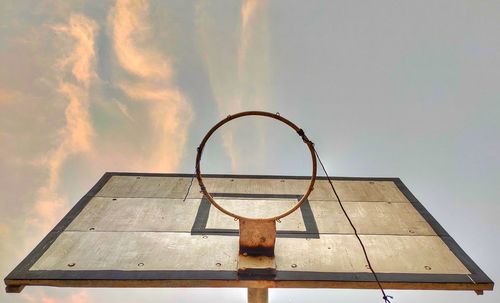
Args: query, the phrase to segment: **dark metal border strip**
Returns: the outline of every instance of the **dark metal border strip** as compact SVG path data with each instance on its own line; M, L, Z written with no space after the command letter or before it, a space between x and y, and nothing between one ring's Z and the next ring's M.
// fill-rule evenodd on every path
M212 206L208 200L202 197L196 216L191 229L191 235L210 235L239 236L239 229L207 228L209 213ZM320 237L319 230L310 205L307 199L299 208L304 223L305 231L281 230L277 230L277 238L310 238L319 239ZM223 193L212 193L212 196L216 197L237 198L259 198L263 199L268 198L277 198L300 199L300 195L286 194L265 194Z
M112 270L39 270L35 271L29 271L21 278L27 280L121 280L255 280L255 277L251 276L239 277L236 271L228 271L192 270L184 271L162 270L128 271ZM295 271L278 271L276 277L268 276L259 277L259 280L284 281L334 281L357 282L375 282L373 275L366 272L346 273L311 272ZM466 275L452 274L387 274L381 273L377 275L382 282L425 283L466 283L471 284L470 280Z

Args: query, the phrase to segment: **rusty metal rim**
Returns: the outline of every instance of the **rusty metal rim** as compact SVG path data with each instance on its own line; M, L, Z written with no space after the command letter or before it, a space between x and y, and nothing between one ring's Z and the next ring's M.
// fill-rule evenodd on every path
M247 111L228 116L219 122L210 129L205 136L198 147L195 167L196 171L196 177L202 192L207 199L209 201L218 209L224 213L236 219L259 220L278 220L290 214L300 207L307 199L314 188L316 178L317 166L316 157L314 147L314 143L308 139L301 128L300 128L292 122L278 114L261 111ZM223 125L230 121L245 116L260 116L272 118L282 122L291 127L294 131L298 133L308 147L311 155L312 165L312 173L309 185L307 191L298 202L297 204L287 211L277 216L266 218L249 218L238 215L225 209L217 203L210 193L207 190L203 182L200 166L203 150L207 142L214 132Z

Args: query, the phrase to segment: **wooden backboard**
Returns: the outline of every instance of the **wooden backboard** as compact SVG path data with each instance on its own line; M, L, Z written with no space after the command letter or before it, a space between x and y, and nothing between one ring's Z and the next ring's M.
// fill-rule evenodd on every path
M326 180L319 178L309 199L295 212L284 218L277 224L276 257L276 276L237 276L238 245L238 223L213 207L201 194L195 181L187 199L183 200L191 181L190 174L106 173L98 182L42 241L5 279L7 292L20 292L25 285L38 285L68 287L237 287L260 288L282 287L287 288L377 288L356 238ZM404 289L471 290L479 292L493 289L493 283L439 224L398 178L377 178L333 177L333 184L364 242L373 267L385 288ZM253 217L269 216L288 208L299 200L308 183L308 177L272 176L206 175L206 187L223 206Z

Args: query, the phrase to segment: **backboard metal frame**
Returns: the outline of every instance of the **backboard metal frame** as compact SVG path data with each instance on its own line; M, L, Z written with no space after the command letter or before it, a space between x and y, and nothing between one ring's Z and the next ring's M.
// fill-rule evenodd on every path
M362 272L358 273L354 272L339 273L278 271L276 276L249 277L239 276L236 271L200 271L192 270L186 271L164 270L131 271L123 270L47 270L29 271L31 267L46 251L108 181L113 176L129 176L192 177L192 174L169 174L106 172L97 183L69 212L32 251L4 280L7 292L20 292L24 286L31 285L65 287L230 287L253 288L334 288L371 289L379 288L371 273ZM344 180L371 181L392 181L431 227L455 256L465 265L471 274L415 274L393 273L376 273L385 289L469 290L480 293L484 290L493 290L494 283L462 249L407 188L399 178L345 177L331 177L333 181ZM291 176L220 175L205 175L206 178L251 178L309 179L309 177ZM319 181L327 178L318 177Z

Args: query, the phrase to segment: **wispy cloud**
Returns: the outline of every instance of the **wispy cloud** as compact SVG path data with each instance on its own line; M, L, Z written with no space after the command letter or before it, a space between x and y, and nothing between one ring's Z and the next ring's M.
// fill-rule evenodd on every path
M187 139L189 126L193 116L191 107L185 96L175 85L172 79L173 69L169 59L151 46L149 11L149 3L145 1L136 1L118 0L109 17L110 25L112 29L114 49L121 67L137 79L133 81L124 81L119 86L128 97L139 102L145 102L149 109L149 116L152 127L152 142L156 143L150 148L151 154L146 156L147 160L144 169L159 171L173 171L179 167Z
M59 61L59 66L62 70L66 68L70 69L77 82L82 84L86 87L88 87L92 78L96 77L96 74L94 70L95 51L94 47L95 39L95 33L97 28L97 24L83 15L76 14L72 14L69 19L69 23L65 25L57 25L53 27L54 31L70 37L75 41L73 48L67 56Z
M241 24L240 39L238 51L238 70L240 77L245 70L245 62L250 41L252 33L252 29L255 16L259 8L259 5L262 5L262 1L258 0L245 0L242 6L241 11Z
M160 77L164 79L169 79L172 72L170 62L157 51L147 46L150 26L148 22L149 2L146 0L133 1L127 0L118 0L115 5L114 12L110 15L113 34L115 52L122 67L132 74L145 78L149 78Z
M135 120L130 113L129 108L123 103L115 99L115 103L120 111L126 118L132 122L136 121Z
M58 194L58 189L61 170L64 163L72 155L89 152L92 146L93 129L88 108L88 89L92 80L95 76L94 68L95 62L95 55L94 44L97 25L94 21L82 15L72 14L67 24L53 26L53 30L60 36L62 43L71 45L65 55L58 61L59 85L57 91L68 103L65 109L65 126L59 130L59 142L56 148L48 153L42 163L48 167L48 183L38 189L38 197L34 206L37 216L28 222L36 225L44 230L49 229L67 209L67 204L64 198ZM69 71L73 79L66 76Z
M212 3L202 1L196 6L197 16L197 28L199 39L199 47L206 66L213 94L220 116L224 116L244 110L262 110L269 107L269 96L267 87L269 82L270 72L268 33L267 6L265 1L257 0L245 0L240 9L240 23L235 28L239 30L235 34L236 40L231 40L233 36L221 37L219 33L219 21L211 16ZM243 154L237 147L238 143L236 134L238 130L230 128L222 130L223 145L230 159L233 171L238 171L244 162ZM254 156L260 155L264 145L262 141L256 148L258 152ZM224 44L224 48L219 47Z
M4 104L10 103L15 101L14 100L19 96L19 93L15 91L11 90L5 89L0 88L0 106Z
M3 236L7 235L7 225L2 223L0 223L0 236Z

